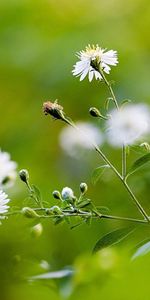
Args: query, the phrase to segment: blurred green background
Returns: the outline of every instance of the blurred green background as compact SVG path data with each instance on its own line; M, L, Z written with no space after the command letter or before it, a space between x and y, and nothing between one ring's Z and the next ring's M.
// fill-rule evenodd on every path
M119 65L112 70L109 78L115 81L114 88L119 101L126 98L131 99L136 102L150 103L149 90L150 66L150 41L149 37L150 19L150 5L148 0L128 0L124 1L116 0L78 0L74 1L64 0L0 0L0 110L1 122L0 131L1 149L10 152L13 160L17 161L19 169L25 168L29 170L31 179L41 190L43 197L50 205L54 204L51 194L53 190L69 186L78 194L80 182L87 182L89 186L89 195L96 204L109 206L111 214L119 214L123 216L139 216L138 212L116 178L110 174L95 186L91 185L91 173L95 167L102 163L95 153L86 159L82 157L77 160L68 158L60 148L58 138L61 129L64 125L60 122L55 122L42 114L42 101L59 99L68 115L75 120L83 120L95 122L88 114L89 106L96 106L101 109L108 94L104 85L96 82L89 83L87 79L81 83L71 75L72 66L76 61L75 52L83 49L87 44L97 43L104 48L117 50L119 54ZM50 264L51 270L60 269L67 265L72 265L79 255L90 254L94 244L103 234L124 224L113 221L92 222L91 227L83 226L72 230L65 224L56 227L49 221L43 221L44 231L40 239L33 239L30 234L30 228L34 223L21 217L12 217L0 227L0 287L2 300L35 299L63 299L56 286L49 287L51 283L26 283L26 277L43 272L39 265L42 260L46 260ZM126 267L123 276L114 272L112 276L100 275L102 283L90 281L84 287L73 294L69 299L98 299L102 297L106 299L149 299L148 295L150 291L148 279L149 274L150 258L146 257L141 261ZM149 173L147 167L146 172L140 171L135 178L131 180L131 184L142 203L150 213L149 202ZM15 187L7 191L12 200L13 205L22 206L27 193L24 185L17 179ZM123 247L132 248L133 242L149 236L149 230L142 227ZM104 146L104 150L119 167L119 159L120 151ZM135 158L135 154L129 157L129 163ZM90 268L87 263L85 271L90 273ZM125 249L124 260L121 265L125 263L127 255Z

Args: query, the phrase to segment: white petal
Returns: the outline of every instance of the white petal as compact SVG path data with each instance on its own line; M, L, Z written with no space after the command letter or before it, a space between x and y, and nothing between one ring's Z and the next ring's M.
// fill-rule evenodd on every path
M94 74L94 71L93 70L89 72L89 81L91 82L93 78Z
M83 72L80 78L80 82L81 81L85 78L89 71L89 68L86 68Z

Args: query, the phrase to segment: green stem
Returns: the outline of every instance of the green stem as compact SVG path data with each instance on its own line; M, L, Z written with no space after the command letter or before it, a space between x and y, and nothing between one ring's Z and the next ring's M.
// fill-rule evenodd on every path
M130 196L132 200L139 210L142 215L146 218L147 222L150 222L149 216L147 214L133 193L128 185L125 181L124 179L116 168L109 160L97 145L92 141L89 138L85 133L81 130L71 121L69 121L68 124L77 130L85 136L89 141L98 154L100 155L102 159L106 162L121 181L130 195Z
M39 218L46 218L63 217L81 217L85 218L87 217L91 217L94 219L107 219L114 220L131 222L136 223L145 224L150 225L150 222L147 222L147 220L144 220L132 218L126 217L116 216L104 214L99 213L96 211L94 211L94 214L90 212L80 210L79 212L74 212L76 213L67 210L63 210L61 214L54 216L56 215L39 215ZM17 210L19 211L9 212L4 215L4 217L5 217L17 214L22 214L22 211L20 210L21 211ZM49 208L31 208L35 211L40 211L47 212L45 211Z
M144 209L139 202L132 191L128 185L125 180L126 178L126 149L125 145L123 145L122 150L122 177L118 171L116 173L116 169L111 167L116 174L124 185L134 203L137 207L141 213L148 222L150 222L149 216L147 214ZM117 109L119 110L119 106L116 98L110 83L108 82L102 69L101 67L99 70L99 71L105 83L108 88L114 102ZM101 156L102 157L103 157L101 151L98 151Z
M117 176L121 181L124 186L128 192L132 200L139 210L144 217L149 223L150 221L149 217L137 199L128 185L124 180L120 173L117 170L110 162L108 159L98 147L98 145L95 149L103 159L111 168Z
M102 69L100 67L99 71L104 81L108 88L114 102L117 109L119 109L119 106L116 98L110 83L108 82L107 78L106 78L104 73Z
M122 147L122 176L124 181L126 177L126 157L127 159L126 154L126 147L124 144Z

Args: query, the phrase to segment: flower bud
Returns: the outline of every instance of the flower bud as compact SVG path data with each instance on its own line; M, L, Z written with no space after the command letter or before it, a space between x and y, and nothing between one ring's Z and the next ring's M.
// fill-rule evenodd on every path
M140 147L144 147L147 151L150 151L150 145L146 142L144 142L140 144Z
M86 183L81 183L80 186L80 190L83 196L87 191L88 189L88 187Z
M63 214L62 213L62 211L60 207L58 206L54 206L46 210L46 214L49 215L54 215L52 214L57 215Z
M36 218L40 216L34 211L34 210L29 207L23 207L22 210L22 214L28 218Z
M59 191L55 190L56 191L52 191L54 192L52 193L54 198L57 199L61 200L61 195Z
M45 102L43 105L43 111L45 115L48 115L49 114L56 119L62 119L63 121L64 117L63 112L63 107L58 104L57 101L57 99L54 103L50 101Z
M63 188L61 195L62 195L63 200L70 200L74 198L74 194L72 189L68 187L64 187L66 188Z
M41 223L37 224L31 228L31 233L33 237L39 237L41 235L43 231L43 227Z
M102 116L100 112L97 108L93 107L92 106L89 110L90 115L94 117L101 117Z
M26 183L28 183L29 178L29 174L27 170L25 169L23 169L19 171L19 175L21 180Z

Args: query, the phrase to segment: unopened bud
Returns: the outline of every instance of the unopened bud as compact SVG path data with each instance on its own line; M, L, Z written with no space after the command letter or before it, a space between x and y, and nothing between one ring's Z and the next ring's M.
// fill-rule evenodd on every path
M29 178L29 174L27 170L25 169L23 169L19 171L19 175L21 180L26 183L28 183Z
M33 237L39 237L41 235L43 231L43 227L41 223L37 224L31 228L31 233Z
M64 117L63 112L63 107L57 103L57 99L54 103L50 101L45 102L43 105L43 111L45 115L48 115L49 114L56 119L62 119L62 121Z
M52 193L54 198L57 199L61 200L61 195L59 191L55 190L56 191L52 191L54 192Z
M40 216L34 211L34 210L29 207L25 207L23 208L22 209L22 214L28 218L36 218Z
M146 142L144 142L140 144L140 147L144 147L147 151L150 151L150 145Z
M100 112L97 108L93 107L92 106L89 110L90 115L94 117L101 117L101 113Z
M81 183L80 186L80 190L83 195L87 192L88 188L87 184L85 183Z
M54 206L46 210L46 214L49 215L54 215L52 214L57 215L61 215L62 213L62 211L60 207L58 206Z

